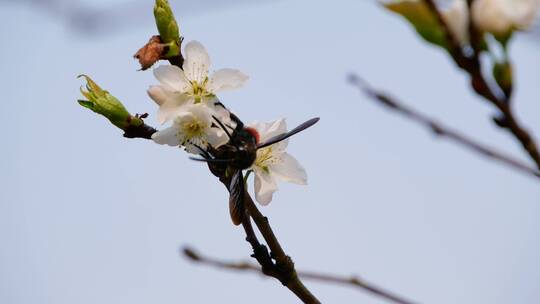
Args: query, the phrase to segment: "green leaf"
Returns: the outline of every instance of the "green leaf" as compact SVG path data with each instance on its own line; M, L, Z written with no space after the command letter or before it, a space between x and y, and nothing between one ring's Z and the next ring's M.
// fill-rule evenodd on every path
M508 96L512 93L513 83L513 69L511 63L506 61L502 62L496 62L493 67L493 76L500 88L502 89L506 96Z
M447 49L447 43L443 32L436 18L424 2L425 1L399 1L383 4L387 9L402 16L411 23L419 35L428 42L442 47Z
M77 100L80 105L89 109L93 111L94 111L94 104L92 102L84 100Z

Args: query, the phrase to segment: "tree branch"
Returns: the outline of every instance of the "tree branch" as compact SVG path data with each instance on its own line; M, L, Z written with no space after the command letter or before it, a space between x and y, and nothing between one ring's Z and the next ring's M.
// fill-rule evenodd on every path
M246 193L246 208L253 219L263 237L271 250L271 256L275 261L274 268L281 283L297 295L305 303L320 303L316 297L307 289L298 276L292 259L287 255L285 253L275 235L266 216L262 215L247 192Z
M521 172L540 179L540 172L537 170L503 153L479 143L469 137L441 124L435 120L426 116L390 97L384 93L376 90L371 87L357 75L350 75L349 79L351 83L357 87L372 99L407 118L429 129L436 135L447 138L452 141L468 149L513 168Z
M244 191L244 199L246 216L244 218L242 225L246 233L246 240L251 246L253 250L251 257L255 258L262 267L260 270L263 274L277 279L300 299L305 303L310 303L315 304L320 302L309 290L302 282L298 276L292 259L286 255L272 229L266 217L259 211L248 192ZM251 225L251 217L265 240L270 250L269 254L267 247L261 244L257 238ZM227 189L230 182L230 178L220 172L210 170L213 174L217 176Z
M340 285L344 285L357 288L395 303L402 304L412 304L414 303L395 294L358 278L359 277L342 277L334 275L303 271L298 271L299 276L304 279L322 282L323 283L331 283ZM259 266L248 262L227 262L201 255L193 249L189 247L184 247L183 252L184 256L190 259L191 261L214 267L236 271L248 271L261 274L264 273Z
M257 270L266 275L277 279L300 299L305 303L316 304L320 302L305 286L299 278L294 266L292 259L286 255L275 235L266 217L262 215L254 203L250 195L246 190L245 194L246 212L242 225L246 234L246 240L251 246L253 250L251 257L255 258L262 268ZM125 130L124 137L131 138L138 138L151 139L151 136L156 130L148 125L144 124L132 130ZM269 253L267 247L259 242L251 224L252 217L258 229L267 243L271 251ZM217 172L213 172L227 188L230 182L229 178L222 176Z
M510 98L510 92L504 96L498 96L490 87L482 72L482 66L479 58L480 54L478 31L475 27L471 17L470 19L470 26L469 31L471 34L473 52L471 56L466 56L461 47L447 25L433 0L423 0L436 18L444 33L449 46L448 51L458 66L469 74L471 78L471 85L476 93L483 97L499 110L501 117L494 118L494 121L498 126L507 130L518 140L523 148L535 163L538 170L540 170L540 154L535 141L531 135L521 124L517 119L511 107ZM468 6L472 5L473 0L468 0Z
M246 234L246 240L251 246L253 250L251 257L255 258L262 267L260 270L263 274L277 279L300 299L305 303L315 304L320 303L319 301L300 280L295 269L292 259L286 255L275 235L266 217L262 215L254 203L250 195L246 190L245 194L246 212L242 225ZM126 129L123 137L132 138L138 138L151 139L152 134L157 130L143 123L141 126L131 129ZM259 242L251 224L252 217L258 229L267 243L271 251L269 253L267 247ZM219 173L210 171L227 187L230 183L230 179Z
M138 138L151 139L151 136L158 131L154 128L144 123L142 125L136 126L129 125L125 130L124 128L124 132L123 136L127 138Z

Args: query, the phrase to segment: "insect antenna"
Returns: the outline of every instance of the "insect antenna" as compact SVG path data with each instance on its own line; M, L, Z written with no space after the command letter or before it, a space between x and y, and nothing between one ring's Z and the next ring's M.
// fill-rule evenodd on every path
M212 158L209 152L198 145L196 144L191 144L194 146L200 151L199 156L200 154L203 158L208 159L212 159Z

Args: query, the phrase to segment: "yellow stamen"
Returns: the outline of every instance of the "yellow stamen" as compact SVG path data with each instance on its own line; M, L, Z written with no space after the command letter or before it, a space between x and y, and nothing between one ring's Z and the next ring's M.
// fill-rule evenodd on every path
M255 163L255 166L257 166L264 170L265 172L269 173L269 170L268 165L270 165L273 161L274 157L272 153L272 147L266 147L268 148L264 148L257 151L257 155Z

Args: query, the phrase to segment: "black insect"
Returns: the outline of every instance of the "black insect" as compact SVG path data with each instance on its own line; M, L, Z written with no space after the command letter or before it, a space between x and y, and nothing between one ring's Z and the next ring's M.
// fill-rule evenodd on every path
M224 176L229 183L228 189L230 193L229 202L230 214L232 221L235 225L241 224L245 215L244 207L245 191L244 178L241 170L249 168L255 162L258 149L264 148L286 139L312 126L319 121L319 118L313 118L305 122L288 132L277 135L262 143L259 142L259 134L254 128L246 127L238 117L231 113L230 117L236 124L235 128L230 127L225 125L214 116L216 122L225 132L229 136L229 141L224 145L217 148L209 147L208 150L201 150L201 155L205 159L193 158L193 160L202 161L209 163L210 170L215 174L219 176Z

